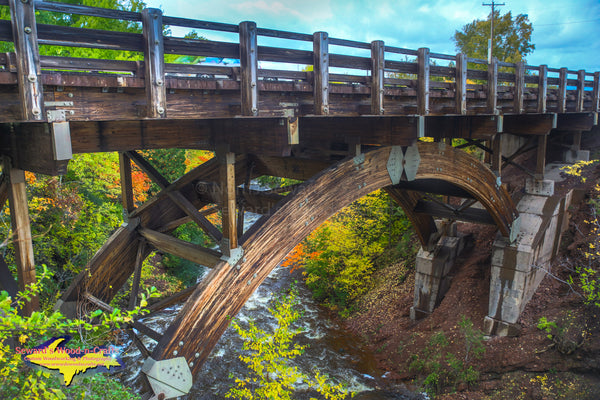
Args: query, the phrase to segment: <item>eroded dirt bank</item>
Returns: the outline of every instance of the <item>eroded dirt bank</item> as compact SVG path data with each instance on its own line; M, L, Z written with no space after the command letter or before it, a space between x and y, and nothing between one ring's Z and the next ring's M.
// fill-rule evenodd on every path
M584 200L579 210L573 209L569 231L564 235L562 252L552 266L553 277L545 278L522 314L519 323L522 329L517 337L486 337L481 341L485 349L480 358L474 357L474 343L469 347L465 338L465 324L471 321L474 329L482 329L484 316L487 315L491 250L495 234L494 229L463 223L458 229L463 233L473 235L472 247L457 260L450 289L435 312L425 319L415 322L409 319L409 309L413 301L414 274L412 269L400 264L390 266L378 272L378 286L364 299L359 312L345 323L348 328L365 339L375 354L380 368L387 372L385 381L391 383L406 383L421 387L428 386L439 399L600 399L600 308L584 304L583 298L560 280L566 281L577 263L583 262L581 246L591 234L584 220L589 219L589 207ZM576 186L591 195L600 170L596 168L587 174L589 179L585 184L572 179L558 186L557 191ZM548 332L538 328L541 317L557 325Z

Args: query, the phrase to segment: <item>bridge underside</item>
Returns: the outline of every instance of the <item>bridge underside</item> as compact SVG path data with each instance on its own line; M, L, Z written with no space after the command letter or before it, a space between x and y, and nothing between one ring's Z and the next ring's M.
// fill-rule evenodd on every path
M161 334L136 321L133 328L159 342L151 354L134 335L134 341L151 360L180 359L196 375L230 321L262 281L303 238L341 208L376 189L384 189L404 210L415 229L423 251L438 254L436 249L448 232L440 229L436 219L496 225L502 239L496 244L497 264L494 270L487 327L491 333L511 333L518 315L542 275L523 270L523 265L513 271L505 250L521 240L520 213L501 178L502 170L510 164L527 174L533 186L542 184L548 146L556 140L571 153L580 153L581 130L595 126L595 113L580 113L561 118L551 114L519 116L471 116L425 117L403 116L336 117L331 121L322 117L278 118L243 118L220 120L158 121L68 122L71 152L120 151L123 207L128 211L127 220L97 253L64 294L59 304L64 313L73 314L79 302L110 310L107 304L130 277L135 277L129 306L136 305L142 261L153 251L171 253L213 269L202 282L150 307L152 313L177 303L186 302L167 331ZM70 156L57 161L66 132L60 123L36 122L4 125L0 135L3 151L13 163L12 171L27 170L50 174L63 172ZM171 183L135 150L140 148L193 147L215 151L216 157ZM417 262L417 275L422 276L415 290L415 318L427 314L444 295L435 285L442 285L430 267L421 268ZM130 177L133 162L163 189L156 197L135 208ZM177 227L192 220L219 244L219 250L204 248L175 238L170 233ZM285 189L261 192L249 189L249 181L263 174L297 179L304 182ZM247 233L239 228L245 212L261 213L262 217ZM469 146L486 152L485 163L459 148ZM520 164L517 156L528 152L535 155L535 166ZM217 228L205 217L220 210L223 227ZM3 185L13 193L20 189L15 178ZM506 290L517 294L509 305L504 298ZM534 135L521 131L519 123L529 128ZM538 244L552 242L550 238L537 238ZM452 145L452 139L463 139L463 145ZM422 136L433 138L434 142L421 141ZM456 200L451 204L442 200L451 197Z

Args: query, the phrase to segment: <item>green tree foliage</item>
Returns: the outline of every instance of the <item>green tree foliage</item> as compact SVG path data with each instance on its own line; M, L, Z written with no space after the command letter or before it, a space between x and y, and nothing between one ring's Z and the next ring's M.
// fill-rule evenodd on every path
M16 350L17 343L20 348L32 348L53 337L68 334L73 335L73 344L81 346L92 347L98 345L106 345L107 337L112 336L111 332L120 327L145 311L140 307L128 312L121 312L118 308L109 314L97 310L82 319L69 320L58 311L34 312L28 317L19 315L18 311L26 300L39 293L41 288L52 275L44 266L37 284L30 285L13 299L4 291L0 292L0 366L0 398L5 399L32 400L93 399L136 399L140 397L115 381L99 375L78 381L67 387L61 386L58 380L44 369L34 370L24 364L20 355ZM146 303L146 295L142 294L142 308ZM154 297L152 289L147 296Z
M287 266L294 265L302 266L305 271L306 282L316 299L339 311L344 316L349 315L359 298L372 287L372 276L379 266L383 266L395 260L403 258L411 260L414 256L414 246L411 238L413 233L410 223L400 207L382 191L377 191L358 200L331 218L299 245L283 264Z
M513 18L511 11L501 16L499 11L494 11L494 25L493 56L496 57L501 61L510 62L516 62L525 61L527 55L531 53L535 49L535 45L531 43L531 37L533 30L532 24L530 23L526 14L520 14ZM488 41L490 33L490 19L484 20L476 20L464 26L461 31L456 31L453 37L457 50L472 58L487 59L488 49Z
M320 393L323 399L334 400L341 400L349 396L341 384L335 385L329 383L327 377L317 372L312 378L301 372L297 368L289 365L289 361L301 355L306 347L294 342L294 337L302 331L294 327L294 323L300 318L301 314L298 308L299 303L297 289L293 288L287 296L282 295L275 299L274 306L268 310L278 323L271 333L257 327L254 322L250 321L247 328L242 327L236 319L231 324L244 341L243 348L244 354L240 355L240 359L247 365L250 373L247 377L235 379L235 385L226 393L225 397L243 400L291 400L295 383L303 381L312 389Z
M137 33L142 33L141 23L132 21L119 20L71 14L58 13L45 11L36 11L36 23L71 27ZM40 54L44 55L89 58L128 60L142 60L143 56L141 53L80 47L71 47L40 45ZM60 0L57 2L79 5L92 6L126 11L141 12L146 6L142 0ZM0 7L0 19L10 19L10 11L8 7ZM0 51L4 52L13 51L12 43L0 43Z

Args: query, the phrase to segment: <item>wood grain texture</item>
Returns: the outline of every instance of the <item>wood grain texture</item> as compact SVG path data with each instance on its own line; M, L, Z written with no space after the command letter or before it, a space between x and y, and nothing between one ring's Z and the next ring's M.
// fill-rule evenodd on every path
M193 362L192 374L196 374L229 323L229 318L235 315L254 291L288 252L307 235L338 210L355 200L377 189L388 186L392 183L386 166L391 148L381 148L364 154L365 159L358 169L353 159L348 159L320 173L306 182L300 190L280 203L272 215L250 230L241 241L246 257L234 268L226 263L219 263L199 285L184 306L155 349L152 356L156 359L172 358L175 351L189 362ZM508 235L513 219L517 217L517 212L506 190L496 187L496 177L473 157L451 147L441 148L435 143L418 143L421 160L417 174L417 179L441 178L438 169L442 169L442 178L472 193L492 215L503 234Z
M378 115L384 114L384 84L385 62L385 45L383 41L373 41L371 44L371 114Z
M212 267L220 261L222 254L216 251L199 246L153 230L143 228L138 230L139 234L145 238L149 243L160 251L172 254L194 263L208 267Z
M4 166L5 172L10 176L9 193L9 202L12 233L12 239L15 250L15 259L17 266L17 271L19 290L24 290L29 285L36 283L36 273L28 207L27 195L24 171L11 168L6 162ZM34 311L39 311L39 296L32 296L31 300L24 303L23 310L23 315L30 315Z
M195 189L195 184L198 180L209 181L217 181L219 176L217 160L213 159L201 165L171 184L164 190L133 211L128 218L130 222L118 228L88 263L86 267L74 280L63 294L62 300L66 302L75 301L86 291L104 301L109 302L130 276L134 272L140 235L136 230L137 226L164 233L176 228L172 221L186 222L186 213L172 201L168 194L172 191L178 191L199 209L206 204L198 195ZM245 176L246 156L238 156L236 166L236 176L241 177ZM144 259L151 252L147 245L143 255ZM237 184L243 183L237 180Z
M547 65L541 65L539 68L538 85L537 112L541 114L546 113L547 109L547 77L548 69Z
M135 208L133 187L132 178L132 171L131 160L126 154L121 152L119 155L120 177L121 191L121 199L124 210L128 213L131 213Z
M245 21L239 24L239 35L240 39L239 54L241 73L240 80L241 88L241 115L254 116L258 115L258 109L259 105L258 100L258 52L256 26L254 22Z
M165 118L167 106L166 101L165 71L164 58L163 24L161 9L147 8L142 11L142 19L144 42L145 87L147 104L146 107L146 113L149 118Z
M493 57L491 61L488 65L487 78L487 109L488 113L493 114L497 114L498 80L498 62L497 58Z
M418 87L417 92L417 110L418 114L423 115L429 114L429 99L430 95L429 91L430 81L430 64L429 49L425 48L418 49L418 72L417 83Z
M316 32L313 36L313 64L314 113L317 115L325 115L329 114L329 43L328 34L325 32Z
M456 113L463 115L467 113L467 74L468 68L467 59L466 55L461 53L456 56L456 64L455 83L456 87L455 91L456 95Z

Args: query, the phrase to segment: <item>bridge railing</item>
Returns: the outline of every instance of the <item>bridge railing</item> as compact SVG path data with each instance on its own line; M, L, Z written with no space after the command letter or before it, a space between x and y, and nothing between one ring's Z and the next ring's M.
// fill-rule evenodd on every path
M241 91L241 115L260 115L259 92L285 91L312 93L312 109L305 113L323 115L336 115L348 110L344 97L351 96L357 105L351 109L354 114L448 114L495 113L597 112L599 108L600 74L589 72L505 62L494 60L489 64L484 60L472 59L463 54L449 55L430 52L426 47L416 50L387 46L381 40L368 43L330 37L326 32L307 34L260 28L254 22L243 22L238 25L164 16L159 9L147 9L140 13L44 1L24 0L0 0L0 6L9 7L12 21L0 20L0 41L15 42L15 54L0 55L0 63L6 72L16 71L25 120L44 120L42 72L69 71L88 74L117 73L133 79L126 86L145 87L147 95L147 118L166 118L166 88L172 85L172 79L200 79L210 82L205 89ZM141 25L143 33L121 32L35 23L35 10L114 19ZM39 55L38 47L47 45L132 51L132 60L87 59ZM223 58L239 60L239 65L229 66L167 62L170 54L206 58ZM163 35L166 26L199 30L209 39L191 39ZM286 46L258 45L259 41L274 40L282 40ZM237 35L235 40L218 39L231 34ZM0 79L4 83L12 83L11 79Z

